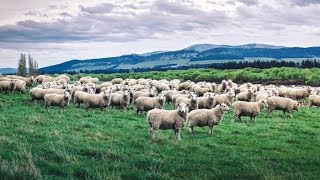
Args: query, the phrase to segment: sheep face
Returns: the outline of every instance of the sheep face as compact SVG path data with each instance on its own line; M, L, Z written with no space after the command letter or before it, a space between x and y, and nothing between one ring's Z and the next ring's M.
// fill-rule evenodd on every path
M160 94L158 98L160 102L165 102L165 96L166 95Z
M296 101L294 101L293 104L293 110L299 111L299 108L300 104Z
M188 107L189 105L184 103L180 103L177 108L179 115L184 116L182 117L186 117L187 114L189 109Z
M217 105L218 107L224 111L228 111L231 109L224 103Z
M197 95L196 94L192 94L190 98L192 102L198 101L197 100Z
M259 101L263 104L264 107L268 108L269 107L267 101L268 100L263 100L265 99Z

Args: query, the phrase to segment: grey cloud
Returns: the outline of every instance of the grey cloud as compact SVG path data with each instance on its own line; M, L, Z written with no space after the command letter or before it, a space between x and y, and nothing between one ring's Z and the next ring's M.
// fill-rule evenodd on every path
M93 14L103 14L110 13L115 6L114 4L108 3L104 3L96 6L90 7L84 7L80 5L79 7L82 12Z
M293 5L300 6L307 6L315 4L320 4L320 0L291 0L291 4Z
M258 0L236 0L248 6L250 6L257 5L258 4Z

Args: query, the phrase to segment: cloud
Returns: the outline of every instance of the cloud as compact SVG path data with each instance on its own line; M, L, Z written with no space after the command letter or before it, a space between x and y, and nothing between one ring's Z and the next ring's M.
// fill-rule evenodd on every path
M291 4L293 5L300 6L307 6L316 4L320 4L320 1L318 0L291 0Z
M237 0L240 2L248 6L253 6L258 4L258 0Z
M96 6L90 7L83 7L81 4L79 7L82 12L93 14L106 14L111 12L115 6L116 5L114 5L110 3L103 3L101 4Z

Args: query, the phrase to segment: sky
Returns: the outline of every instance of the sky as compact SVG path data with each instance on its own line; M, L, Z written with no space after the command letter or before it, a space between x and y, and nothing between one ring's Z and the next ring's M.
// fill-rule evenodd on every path
M65 0L0 0L0 68L7 67L16 67L21 52L31 54L34 59L38 61L40 68L74 59L87 59L116 56L133 53L137 54L161 50L178 50L194 44L204 43L234 45L253 43L260 43L285 46L297 46L302 47L319 46L320 38L320 0L191 0L79 0L75 1Z

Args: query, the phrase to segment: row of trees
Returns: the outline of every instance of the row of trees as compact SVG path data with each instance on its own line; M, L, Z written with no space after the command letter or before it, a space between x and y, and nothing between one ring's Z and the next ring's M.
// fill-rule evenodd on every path
M28 56L28 63L29 71L27 71L27 59L26 54L21 53L21 55L18 64L18 75L21 76L28 76L26 75L32 76L36 76L38 73L38 65L37 61L32 58L30 54Z

